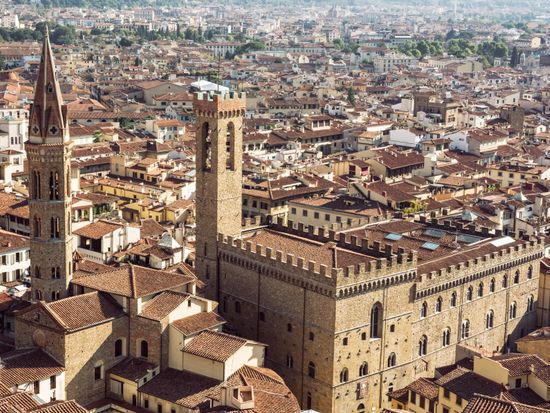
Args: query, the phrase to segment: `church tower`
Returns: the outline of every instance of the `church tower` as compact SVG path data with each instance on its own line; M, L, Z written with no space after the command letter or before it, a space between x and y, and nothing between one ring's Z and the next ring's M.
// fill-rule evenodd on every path
M55 66L47 29L46 29L37 84L29 118L29 139L25 145L28 159L29 173L30 247L32 287L32 300L43 300L48 302L67 297L72 272L71 201L70 178L70 167L72 144L70 140L66 106L64 106L61 91L55 73Z
M196 157L197 188L196 193L196 274L206 284L205 295L209 298L218 300L217 234L240 236L242 216L242 164L243 118L245 111L245 94L238 94L217 92L208 94L202 93L195 94L194 107L197 120L196 142L197 146Z

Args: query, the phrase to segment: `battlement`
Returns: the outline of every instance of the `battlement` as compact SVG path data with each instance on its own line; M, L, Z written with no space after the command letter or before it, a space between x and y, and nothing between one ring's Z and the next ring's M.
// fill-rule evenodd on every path
M413 250L406 250L400 246L396 249L393 244L376 241L371 241L365 238L360 239L356 236L336 231L342 227L338 223L330 228L318 227L296 223L290 220L285 224L283 219L279 218L272 228L282 232L302 237L323 243L331 242L341 248L364 254L370 255L377 259L381 258L390 259L395 256L399 257L404 261L416 263L417 256L417 252Z
M226 92L221 92L198 92L194 94L193 107L197 116L200 116L220 119L244 116L246 105L246 97L244 93Z
M429 220L426 216L420 216L417 221L423 224L427 224L431 227L444 230L451 232L458 231L465 234L477 236L485 238L493 236L495 237L499 237L503 235L502 230L498 229L491 229L479 226L474 223L470 224L466 224L449 219L433 218Z
M219 234L218 238L223 259L230 260L243 254L235 254L223 255L223 251L230 252L233 248L239 251L244 251L255 256L253 260L257 265L267 264L266 268L277 268L286 273L331 285L335 287L342 287L364 283L363 291L372 288L378 288L400 282L411 281L416 276L417 255L416 251L405 251L402 247L394 251L391 245L383 245L378 241L373 242L344 234L339 234L332 230L327 230L311 226L306 227L301 224L295 225L291 222L287 225L282 225L285 233L297 235L325 244L334 249L334 254L337 254L336 248L340 248L369 255L365 257L365 262L360 264L334 268L329 265L278 250L240 238L236 238ZM246 263L242 262L238 264L247 267Z
M537 259L542 258L544 251L544 242L542 238L530 237L525 237L525 243L511 246L502 246L502 248L496 251L450 265L427 273L419 274L417 278L418 279L416 298L424 297L455 286L461 281L456 275L457 273L461 275L463 282L470 282L474 280L524 264Z

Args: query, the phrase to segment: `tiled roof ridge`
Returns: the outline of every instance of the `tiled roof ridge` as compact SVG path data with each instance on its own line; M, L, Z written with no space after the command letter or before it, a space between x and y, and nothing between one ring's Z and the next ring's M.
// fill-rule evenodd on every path
M131 293L132 297L137 297L137 293L136 282L135 278L134 265L132 264L130 264L130 285Z

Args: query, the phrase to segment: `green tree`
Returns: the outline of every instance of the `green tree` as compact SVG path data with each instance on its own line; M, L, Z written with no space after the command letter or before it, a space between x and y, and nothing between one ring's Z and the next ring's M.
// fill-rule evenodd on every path
M349 87L347 91L347 100L350 104L355 105L356 101L356 98L355 93L352 87Z
M133 43L132 41L125 37L122 37L119 43L120 47L127 48L127 47L131 47Z
M511 67L515 67L518 65L519 61L519 55L518 50L516 46L514 46L512 50L510 61L510 63Z

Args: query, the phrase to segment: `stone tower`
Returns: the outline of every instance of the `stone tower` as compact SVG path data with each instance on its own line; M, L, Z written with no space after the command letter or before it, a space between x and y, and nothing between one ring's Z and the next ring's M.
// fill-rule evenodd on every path
M30 245L30 252L32 283L32 299L37 300L52 301L67 297L69 284L72 274L71 200L70 181L70 167L72 143L70 140L66 106L62 104L63 100L59 84L56 78L54 62L48 34L46 30L34 99L29 118L29 139L25 145L28 159L29 171Z
M240 236L242 215L242 138L243 118L245 110L245 98L243 94L223 93L217 92L209 94L199 93L195 95L194 108L197 120L196 145L196 168L197 178L196 201L197 232L196 241L196 269L198 277L206 283L205 294L208 298L218 299L218 286L217 233L232 236Z

